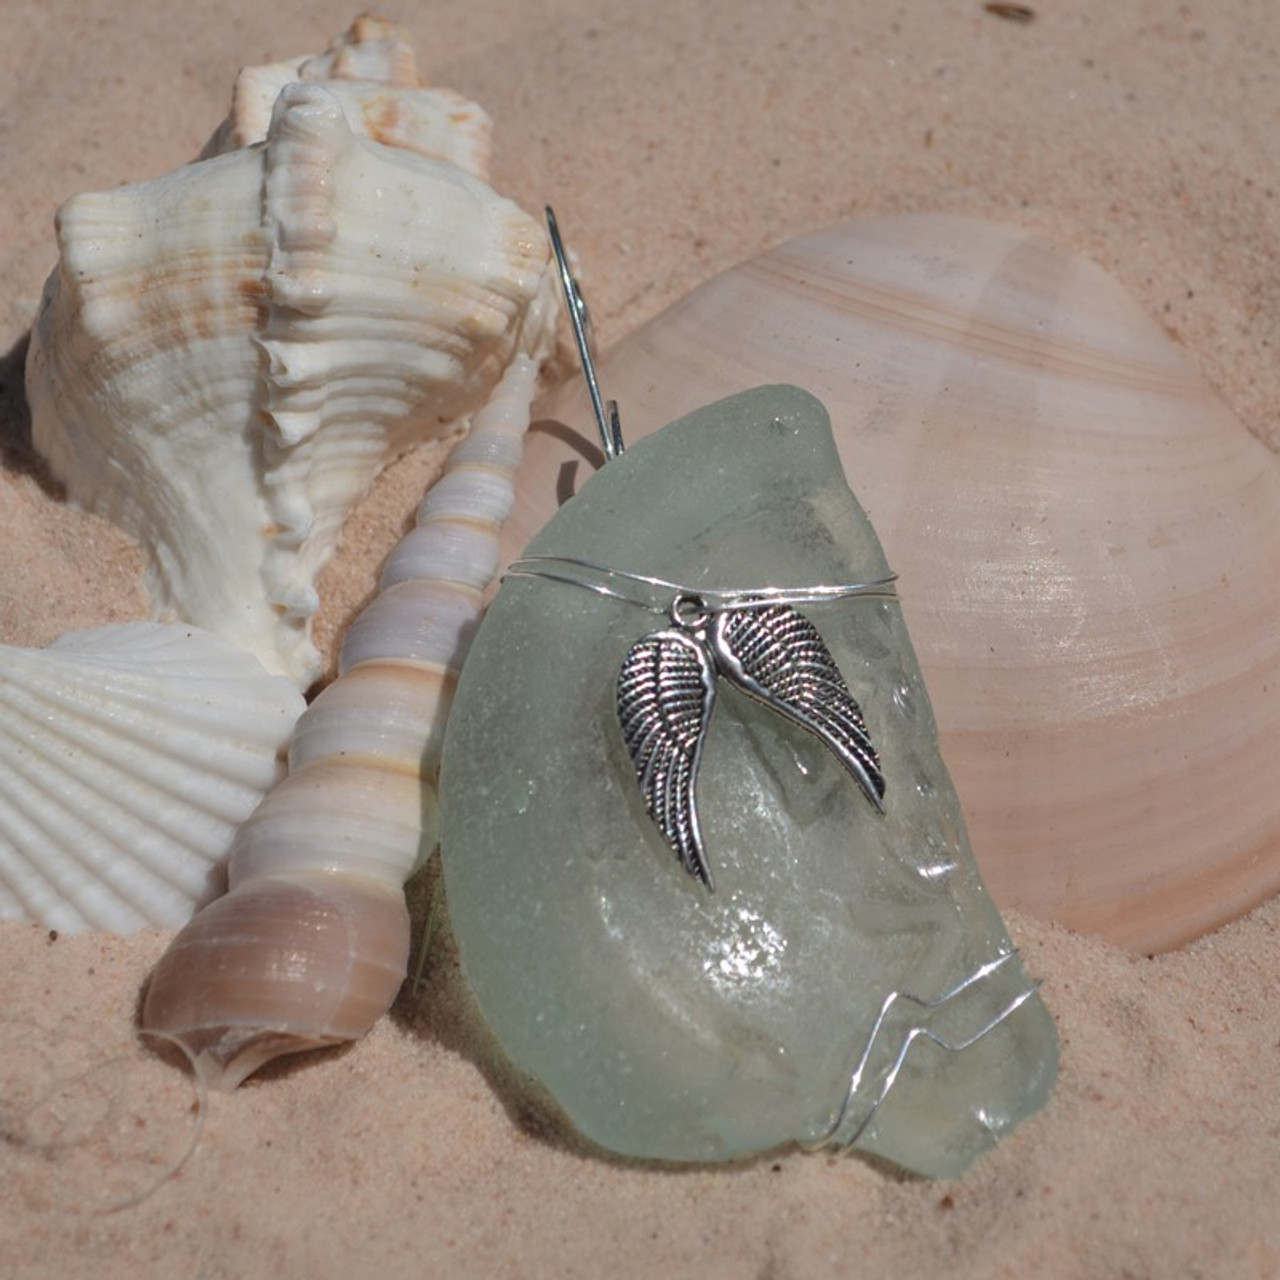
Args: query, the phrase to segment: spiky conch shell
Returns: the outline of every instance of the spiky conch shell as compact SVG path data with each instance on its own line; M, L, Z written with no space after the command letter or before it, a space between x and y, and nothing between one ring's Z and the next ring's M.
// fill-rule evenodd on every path
M188 625L135 622L71 632L43 649L0 645L0 919L34 919L62 933L94 928L126 933L146 926L177 927L223 887L223 863L237 827L284 772L285 744L305 702L294 686L224 640Z
M514 477L537 375L536 361L518 357L420 508L416 526L395 549L382 575L379 594L351 625L342 647L338 679L317 698L296 727L287 776L240 829L229 862L230 892L194 917L172 943L151 978L143 1010L143 1028L182 1045L201 1078L212 1087L231 1088L276 1056L359 1038L389 1008L406 972L410 926L402 887L436 843L436 774L443 728L456 676L483 608L483 592L497 569L499 529L514 500Z
M385 464L418 440L448 436L484 403L516 354L547 355L553 345L554 294L546 235L538 223L464 169L404 145L415 118L432 114L414 93L370 82L303 79L280 88L264 142L217 154L151 182L73 198L59 213L60 264L48 282L33 334L26 376L34 443L74 502L115 522L144 544L155 607L216 631L305 687L320 670L309 627L318 603L314 582L336 542L344 516Z

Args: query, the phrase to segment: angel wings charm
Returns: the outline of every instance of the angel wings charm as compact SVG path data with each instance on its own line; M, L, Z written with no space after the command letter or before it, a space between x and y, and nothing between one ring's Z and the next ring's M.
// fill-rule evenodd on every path
M647 634L632 645L620 669L617 684L617 714L648 813L685 869L715 891L697 809L696 782L720 677L814 735L836 755L875 809L883 813L884 777L859 706L850 693L830 651L811 622L792 605L745 598L736 606L712 611L697 595L680 595L671 609L672 626Z

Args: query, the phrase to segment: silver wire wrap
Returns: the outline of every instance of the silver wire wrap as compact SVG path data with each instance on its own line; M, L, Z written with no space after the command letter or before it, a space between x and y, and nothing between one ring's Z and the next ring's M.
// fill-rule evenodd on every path
M894 1006L904 1001L917 1007L927 1017L989 978L1017 955L1016 950L1010 950L983 964L935 1000L926 1000L904 991L892 990L884 1000L861 1056L851 1074L848 1090L834 1120L823 1136L811 1143L802 1144L806 1150L813 1151L829 1148L844 1150L856 1144L866 1131L892 1090L913 1044L922 1038L949 1052L961 1052L973 1046L1004 1022L1036 993L1040 984L1030 980L991 1018L971 1035L959 1040L949 1040L928 1027L923 1020L914 1021L903 1032L900 1044L867 1113L849 1135L837 1136L846 1121L876 1047Z
M862 583L792 587L726 588L691 587L654 576L627 571L572 557L528 556L512 562L504 576L539 577L580 587L604 596L618 599L655 613L670 615L680 601L696 600L708 615L741 609L766 608L780 603L795 606L820 604L849 598L866 597L885 599L896 598L895 575ZM617 580L655 589L647 599L638 592L628 592L613 584ZM599 575L605 582L593 581L587 574ZM659 591L668 593L665 599L656 598Z
M611 460L624 451L617 401L604 402L595 370L592 346L592 328L588 309L577 282L571 271L554 212L550 206L546 206L545 211L549 235L586 384L596 419L606 461Z
M859 1059L850 1074L847 1092L827 1131L813 1143L803 1144L807 1150L850 1149L865 1135L896 1083L913 1044L926 1039L944 1051L956 1053L972 1047L1005 1021L1035 994L1040 984L1031 980L1020 986L993 1016L962 1039L949 1038L928 1026L931 1017L989 979L1017 956L1013 949L987 961L935 999L926 999L903 990L893 990L885 997ZM851 598L896 599L895 576L858 583L780 588L695 588L653 575L635 573L572 557L532 556L511 563L508 576L539 577L572 585L656 613L678 617L682 609L697 608L705 619L742 610L788 605L819 604ZM841 1134L879 1049L893 1054L866 1112L850 1134ZM691 865L684 851L676 849L687 869L713 887L700 846ZM897 1028L898 1041L895 1049L890 1015L905 1004L919 1011L910 1022Z
M671 618L675 629L642 637L629 656L646 644L679 642L679 648L704 649L708 627L717 628L716 616L787 606L814 605L851 598L896 599L895 575L867 582L803 587L693 588L661 578L570 557L528 556L511 563L505 576L541 578L574 586ZM912 1045L922 1038L951 1053L966 1050L988 1035L1036 993L1039 983L1027 981L986 1024L962 1039L949 1039L926 1024L931 1016L995 974L1018 954L1012 949L983 964L935 1000L927 1000L904 991L892 990L885 998L834 1119L825 1133L805 1149L850 1148L863 1136L894 1087ZM623 451L617 403L603 400L594 367L589 312L571 271L552 208L546 207L548 229L591 402L607 463ZM686 792L677 821L664 821L647 793L646 806L686 869L713 889L693 803L692 788L705 727L703 722L692 733L694 750L686 764ZM902 1037L870 1106L851 1134L840 1135L895 1008L906 1002L921 1012L897 1033ZM685 683L703 696L702 722L709 716L719 670L713 650L707 649L701 675ZM854 770L870 800L883 810L865 772ZM642 790L646 772L628 740ZM765 691L764 701L778 710L790 709ZM627 706L619 705L625 735L629 721ZM851 705L859 728L865 728L855 703ZM879 769L868 738L871 764Z

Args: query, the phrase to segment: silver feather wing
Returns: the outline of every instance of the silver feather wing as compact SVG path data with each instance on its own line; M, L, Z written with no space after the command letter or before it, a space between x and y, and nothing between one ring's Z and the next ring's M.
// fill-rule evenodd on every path
M839 759L877 810L882 812L885 783L878 757L859 707L847 687L832 654L811 622L792 606L780 604L763 607L734 609L717 614L709 630L709 640L720 672L747 693L817 736Z
M687 871L714 889L699 823L695 787L705 737L715 699L716 672L709 650L695 636L681 630L667 629L645 635L631 647L620 669L617 684L617 710L624 738L648 812Z

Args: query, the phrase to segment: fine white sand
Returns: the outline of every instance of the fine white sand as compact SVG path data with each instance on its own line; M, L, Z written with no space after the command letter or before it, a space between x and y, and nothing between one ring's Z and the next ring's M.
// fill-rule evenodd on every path
M943 1185L899 1179L856 1159L787 1154L726 1169L654 1170L593 1157L510 1102L477 1046L448 946L434 950L426 988L350 1050L300 1059L200 1108L190 1078L136 1042L136 998L168 935L51 937L37 925L0 926L0 1258L12 1276L628 1276L1275 1277L1280 1269L1280 900L1178 953L1149 960L1013 912L1011 930L1060 1025L1064 1065L1052 1104L961 1181ZM1102 262L1177 339L1250 431L1280 444L1280 313L1273 288L1280 246L1276 87L1280 8L1227 0L1204 6L1035 0L1030 24L1001 19L970 0L927 5L831 0L788 6L749 0L575 0L478 4L450 0L389 10L411 34L432 78L482 102L496 120L494 184L532 210L553 201L582 264L600 342L607 347L707 276L769 245L849 214L941 210L1034 227ZM67 508L27 447L21 372L24 343L53 254L52 211L69 194L151 176L192 158L223 113L237 66L323 48L355 15L331 0L301 6L58 0L10 5L1 57L0 158L7 176L0 247L0 640L36 645L76 626L147 615L137 550L109 526ZM325 575L320 640L327 647L360 601L440 458L426 449L396 464L352 519L342 553Z

